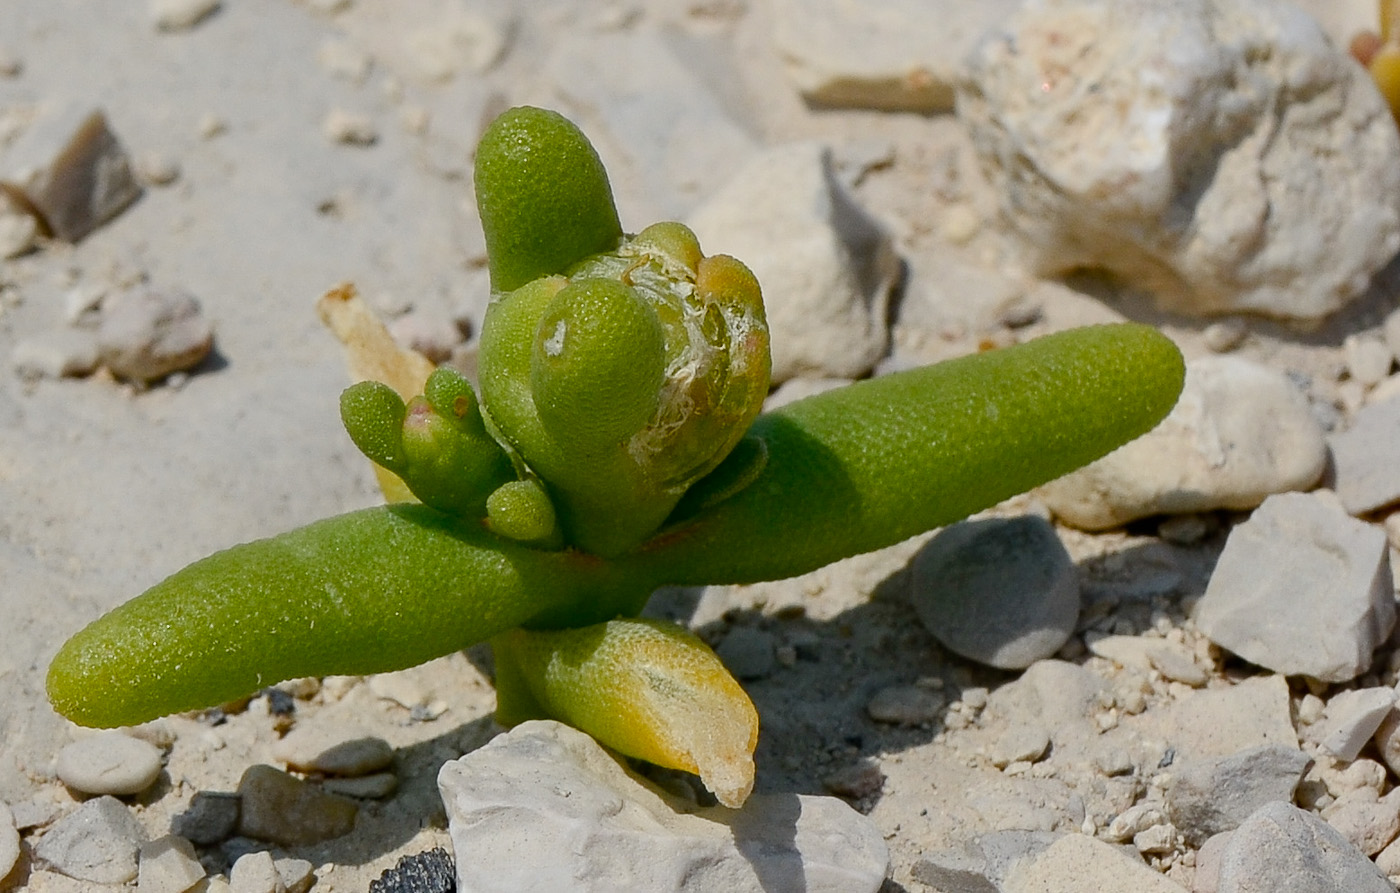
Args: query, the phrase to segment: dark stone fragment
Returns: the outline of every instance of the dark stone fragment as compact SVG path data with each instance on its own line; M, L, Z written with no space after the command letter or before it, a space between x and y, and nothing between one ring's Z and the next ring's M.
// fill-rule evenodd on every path
M394 867L383 872L379 878L370 884L368 893L456 893L456 879L454 862L449 854L440 847L416 854L402 857Z

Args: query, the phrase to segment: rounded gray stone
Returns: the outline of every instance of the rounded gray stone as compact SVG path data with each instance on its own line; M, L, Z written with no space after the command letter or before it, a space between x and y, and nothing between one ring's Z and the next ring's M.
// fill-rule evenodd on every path
M946 648L964 657L1002 669L1021 669L1056 653L1073 632L1080 609L1080 590L1077 569L1049 523L1036 515L960 522L936 535L914 559L911 599L921 621Z

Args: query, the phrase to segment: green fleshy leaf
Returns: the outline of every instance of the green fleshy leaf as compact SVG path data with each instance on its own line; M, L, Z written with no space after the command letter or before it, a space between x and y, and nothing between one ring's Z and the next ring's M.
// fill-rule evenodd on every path
M607 175L592 145L577 127L556 112L522 106L503 113L488 127L477 149L475 168L476 196L486 240L493 292L510 292L540 277L560 273L586 256L615 248L622 234Z

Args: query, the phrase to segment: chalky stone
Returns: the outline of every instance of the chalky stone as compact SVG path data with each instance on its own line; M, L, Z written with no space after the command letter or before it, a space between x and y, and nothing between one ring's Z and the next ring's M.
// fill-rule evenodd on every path
M206 873L189 841L175 835L169 835L142 845L139 851L138 874L138 893L184 893L205 877Z
M162 767L162 752L150 743L117 732L104 732L70 743L60 750L57 758L56 773L69 788L88 794L128 795L140 793L150 787L158 777Z
M1024 669L1036 661L1052 656L1071 636L1079 615L1080 591L1076 567L1048 521L1035 516L962 522L945 529L931 540L914 560L911 599L924 626L947 648L967 658L1002 669Z
M1394 888L1369 859L1322 819L1287 802L1277 801L1260 808L1233 832L1220 855L1217 893L1394 893Z
M876 893L884 879L890 856L880 831L870 821L837 798L786 794L752 794L742 809L697 808L639 780L587 735L553 721L529 721L442 768L438 779L458 860L459 887L477 893L515 893L522 890L564 890L603 893Z
M137 878L139 848L146 840L146 834L128 808L114 797L103 796L86 802L56 822L34 845L35 856L58 872L78 880L104 884L124 884Z
M0 879L4 878L11 871L18 860L20 849L20 838L13 815L8 806L0 801Z
M1377 527L1349 517L1341 507L1315 494L1290 493L1270 497L1244 522L1232 531L1194 615L1199 629L1215 643L1252 662L1284 675L1304 675L1328 682L1344 682L1363 674L1371 665L1373 652L1388 637L1395 622L1396 610L1385 534Z

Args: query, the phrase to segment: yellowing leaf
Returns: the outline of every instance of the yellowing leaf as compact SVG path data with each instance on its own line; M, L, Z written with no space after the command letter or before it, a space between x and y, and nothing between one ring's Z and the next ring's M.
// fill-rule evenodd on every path
M696 773L722 804L736 809L747 799L754 781L753 753L757 743L758 715L751 701L708 646L691 633L673 624L647 619L625 619L570 630L548 631L512 630L493 639L498 669L498 719L507 724L525 720L543 710L548 716L569 723L621 753L667 767Z

